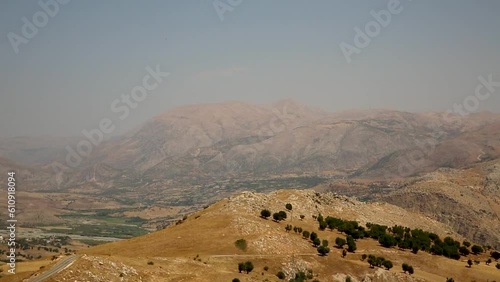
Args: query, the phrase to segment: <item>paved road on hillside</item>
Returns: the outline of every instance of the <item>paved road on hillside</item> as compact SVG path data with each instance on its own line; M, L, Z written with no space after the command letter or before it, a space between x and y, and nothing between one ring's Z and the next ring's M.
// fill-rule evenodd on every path
M52 268L47 271L29 280L29 282L40 282L48 278L53 275L58 273L65 268L75 261L79 256L74 255L76 256L71 256L64 258L53 266Z

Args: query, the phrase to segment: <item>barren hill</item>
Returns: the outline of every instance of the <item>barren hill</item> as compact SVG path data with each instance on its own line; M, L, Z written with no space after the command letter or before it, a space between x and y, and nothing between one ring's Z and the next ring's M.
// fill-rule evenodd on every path
M357 239L357 251L342 258L340 249L333 247L336 237L346 236L335 230L318 231L318 222L312 217L319 213L349 220L356 220L363 225L370 222L391 226L396 224L431 231L441 236L451 236L458 240L463 239L447 226L424 216L406 211L390 204L367 203L330 193L320 194L310 190L299 191L284 190L265 194L247 192L221 201L188 217L184 220L163 230L128 240L97 246L82 252L82 256L71 266L47 281L230 281L236 277L243 281L279 281L275 274L281 271L289 278L298 271L312 270L316 279L323 281L344 281L348 275L354 281L444 281L446 277L455 277L456 281L495 279L499 277L500 271L492 265L487 266L483 262L470 268L466 267L465 258L455 260L420 252L416 254L396 248L383 248L374 239ZM287 224L299 226L305 230L317 232L319 238L329 240L332 251L326 256L319 256L309 241L298 234L284 230ZM262 208L274 211L283 210L286 203L291 203L293 207L285 221L277 222L259 217ZM378 267L370 268L368 263L362 260L362 254L371 254L389 259L395 264L390 271ZM255 268L250 274L238 273L238 263L250 260ZM401 266L404 262L416 267L413 275L402 273ZM235 243L239 238L247 241L246 251L236 248ZM469 255L474 259L484 261L486 255Z
M500 249L500 161L491 161L462 170L443 168L415 179L408 180L402 188L377 199L400 206L408 210L424 214L450 226L457 232L478 242Z
M116 180L125 177L142 183L138 186L163 180L220 179L251 177L267 177L274 175L291 173L298 174L360 176L374 178L398 178L432 171L442 166L458 168L499 157L500 153L500 115L491 113L472 114L467 116L439 113L412 113L384 110L351 111L338 113L329 113L308 107L291 100L284 100L268 106L237 102L183 106L157 116L140 127L121 136L107 141L95 148L89 157L83 157L82 164L65 172L61 185L67 188L87 182L92 182L104 188L114 186ZM17 146L13 152L6 151L3 155L15 157L19 160L28 159ZM64 164L64 158L56 159Z

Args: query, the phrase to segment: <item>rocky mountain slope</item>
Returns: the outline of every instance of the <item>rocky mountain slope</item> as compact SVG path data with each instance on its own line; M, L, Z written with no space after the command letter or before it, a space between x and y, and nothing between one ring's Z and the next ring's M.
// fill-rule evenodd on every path
M290 99L269 105L258 105L239 102L184 106L159 115L142 126L120 137L109 140L94 148L91 156L82 156L82 163L74 168L68 167L61 154L60 142L45 150L30 145L23 149L23 144L32 144L26 140L13 147L8 146L13 140L0 142L1 154L19 161L29 160L30 163L57 162L67 167L58 182L61 187L80 185L85 182L97 183L103 187L111 187L112 182L122 177L141 179L149 183L166 179L204 179L265 176L290 173L329 174L375 178L399 178L432 171L440 167L462 167L475 163L497 158L500 154L500 115L491 113L472 114L464 117L458 115L439 113L412 113L384 110L372 110L331 113L309 108ZM48 158L47 152L55 152L52 159ZM30 148L38 153L29 156Z
M408 181L395 191L377 198L377 200L391 203L412 211L424 214L450 226L457 232L466 237L482 243L491 245L496 248L500 248L500 161L491 161L462 170L443 168L436 171Z

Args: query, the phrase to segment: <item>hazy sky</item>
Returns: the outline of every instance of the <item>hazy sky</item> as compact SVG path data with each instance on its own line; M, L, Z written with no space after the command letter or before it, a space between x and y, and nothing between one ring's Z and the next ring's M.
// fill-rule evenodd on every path
M239 4L219 16L212 0L202 1L179 0L175 1L71 1L67 4L58 4L59 11L54 12L43 27L43 9L37 1L0 1L0 138L21 135L79 135L83 129L96 128L101 118L110 117L120 130L136 126L156 115L178 105L233 100L265 103L291 97L306 104L334 111L356 108L385 108L409 111L444 111L473 93L479 76L493 74L493 81L500 81L500 1L418 1L400 0L399 14L392 14L390 22L358 53L351 56L352 61L348 63L339 46L343 41L354 46L355 26L364 29L374 18L370 11L387 10L389 0L373 1L217 0L221 9L228 3ZM114 100L141 85L148 65L154 70L158 64L161 71L170 73L123 121L110 107ZM500 111L500 87L494 95L480 105L481 110ZM23 37L23 16L32 24L34 15L40 26L35 35L27 33L31 38ZM17 55L11 42L14 33L17 37ZM56 10L52 4L48 10Z

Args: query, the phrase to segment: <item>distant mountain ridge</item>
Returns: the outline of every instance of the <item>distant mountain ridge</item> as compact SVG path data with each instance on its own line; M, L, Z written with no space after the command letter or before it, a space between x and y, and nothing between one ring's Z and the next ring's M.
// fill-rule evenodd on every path
M500 114L481 113L464 116L435 113L413 113L385 110L350 111L337 113L329 113L305 106L292 100L285 100L269 105L259 105L240 102L232 102L196 105L179 107L155 117L139 128L101 144L77 167L66 172L61 185L75 185L90 178L105 182L125 174L150 179L236 177L244 175L268 175L288 173L306 173L317 174L333 172L347 177L352 175L371 178L397 178L435 170L440 167L460 167L497 158L500 154ZM28 145L24 151L22 144L10 148L11 140L2 140L0 144L2 155L35 165L49 161L58 161L64 163L63 146L54 145L50 148L38 148ZM50 152L54 153L53 159L47 158ZM106 169L96 171L97 167Z

